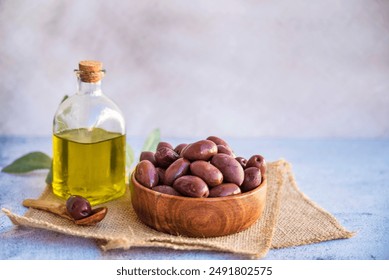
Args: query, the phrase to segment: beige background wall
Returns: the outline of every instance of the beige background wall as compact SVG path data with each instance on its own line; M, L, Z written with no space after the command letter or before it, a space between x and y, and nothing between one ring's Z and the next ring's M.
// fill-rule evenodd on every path
M23 135L50 135L52 118L62 95L75 93L75 78L72 71L81 59L97 59L103 61L107 72L103 91L120 105L126 117L128 133L132 135L146 135L152 128L159 127L164 136L200 137L209 135L255 137L389 137L389 1L354 0L234 1L230 0L172 1L39 1L1 0L0 5L0 134Z

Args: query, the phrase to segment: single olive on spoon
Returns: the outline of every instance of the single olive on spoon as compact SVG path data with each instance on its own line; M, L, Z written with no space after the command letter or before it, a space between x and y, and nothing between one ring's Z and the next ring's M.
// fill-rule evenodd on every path
M23 206L37 209L46 211L52 213L56 214L72 221L78 225L94 225L103 220L106 215L108 210L107 207L100 207L92 210L89 201L82 197L78 196L71 196L65 204L57 202L52 202L40 199L27 199L23 201Z

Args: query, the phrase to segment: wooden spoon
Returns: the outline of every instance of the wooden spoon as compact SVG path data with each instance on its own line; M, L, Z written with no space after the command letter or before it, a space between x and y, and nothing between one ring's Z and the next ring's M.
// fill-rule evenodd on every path
M107 207L100 207L92 210L92 214L84 218L76 220L70 216L66 209L66 205L61 203L56 202L52 202L44 200L34 199L25 199L23 202L23 206L46 211L52 213L56 214L64 218L68 219L72 221L78 225L94 225L103 220L106 215L108 210Z

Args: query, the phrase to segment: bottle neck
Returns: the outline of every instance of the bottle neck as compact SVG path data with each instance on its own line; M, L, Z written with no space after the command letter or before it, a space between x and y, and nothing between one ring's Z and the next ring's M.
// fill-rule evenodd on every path
M90 95L97 96L102 95L101 85L101 81L94 83L83 82L79 77L78 80L77 94L82 95Z

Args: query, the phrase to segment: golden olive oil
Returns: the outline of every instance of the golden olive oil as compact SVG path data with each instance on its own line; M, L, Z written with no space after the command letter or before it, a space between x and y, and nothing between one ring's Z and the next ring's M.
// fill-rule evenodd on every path
M66 199L71 195L80 195L88 199L93 206L119 197L123 195L125 191L125 135L118 133L109 132L99 128L90 129L81 128L58 133L53 135L53 193L58 196Z

